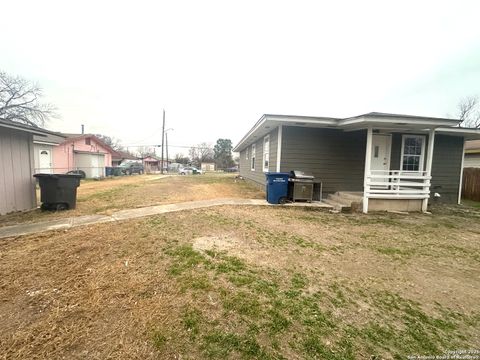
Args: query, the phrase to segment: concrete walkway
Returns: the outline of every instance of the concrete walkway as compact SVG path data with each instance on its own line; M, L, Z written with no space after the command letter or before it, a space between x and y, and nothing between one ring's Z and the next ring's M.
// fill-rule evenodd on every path
M254 199L230 199L221 199L194 201L172 204L161 205L132 209L123 210L116 212L111 215L86 215L42 222L21 224L12 226L0 227L0 238L12 237L61 229L66 229L86 225L126 220L159 214L217 206L228 205L232 205L236 206L240 205L267 206L287 206L285 207L296 206L332 209L332 206L321 202L307 203L297 203L282 205L273 205L268 203L264 200Z

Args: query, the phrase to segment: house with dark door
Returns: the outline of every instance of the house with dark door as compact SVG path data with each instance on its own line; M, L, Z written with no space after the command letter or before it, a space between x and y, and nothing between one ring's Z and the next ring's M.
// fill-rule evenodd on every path
M357 194L361 200L363 212L381 210L426 211L429 200L434 197L439 201L454 203L460 202L460 196L465 140L480 139L480 130L457 127L461 120L374 112L349 118L340 118L276 115L263 115L232 150L240 153L240 176L261 185L265 184L265 173L298 170L314 175L322 184L323 192L340 198L342 194L348 195Z

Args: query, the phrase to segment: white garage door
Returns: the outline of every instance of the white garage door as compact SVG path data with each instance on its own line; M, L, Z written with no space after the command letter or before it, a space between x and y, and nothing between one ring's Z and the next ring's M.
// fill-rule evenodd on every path
M85 172L87 178L105 177L105 158L104 154L75 153L75 166L76 168Z

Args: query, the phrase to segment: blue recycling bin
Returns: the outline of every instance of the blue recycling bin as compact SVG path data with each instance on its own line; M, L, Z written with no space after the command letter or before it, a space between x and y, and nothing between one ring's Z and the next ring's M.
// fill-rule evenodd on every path
M271 204L281 204L285 203L288 197L288 182L290 175L289 173L274 172L266 173L266 194L267 202Z

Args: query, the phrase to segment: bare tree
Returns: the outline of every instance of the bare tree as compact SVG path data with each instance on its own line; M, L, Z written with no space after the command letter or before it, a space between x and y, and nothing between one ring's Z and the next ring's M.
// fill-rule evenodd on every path
M186 165L190 163L190 159L189 157L182 154L177 153L174 160L176 163L180 163L181 164Z
M191 160L196 166L200 167L203 162L213 162L214 160L214 152L212 147L208 144L204 142L196 146L191 147L189 150L189 156Z
M115 150L124 150L124 148L120 140L115 138L116 137L111 137L106 135L98 134L95 135L95 136L100 139L106 144Z
M55 108L50 104L41 102L42 95L42 89L37 85L26 79L16 76L11 76L4 72L0 71L0 119L5 120L9 120L18 122L33 126L43 126L48 118L55 116Z
M457 107L458 111L457 116L462 122L461 122L460 126L474 128L480 128L480 107L479 98L476 96L469 96L460 100Z
M136 152L139 157L144 158L150 156L155 155L154 149L152 147L146 146L142 146L138 147Z

